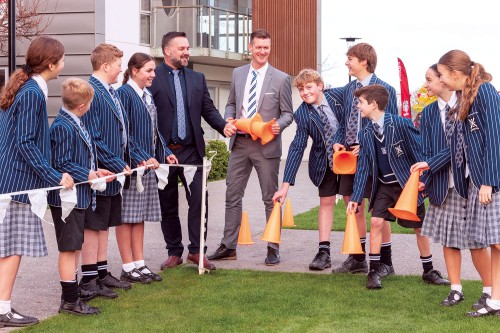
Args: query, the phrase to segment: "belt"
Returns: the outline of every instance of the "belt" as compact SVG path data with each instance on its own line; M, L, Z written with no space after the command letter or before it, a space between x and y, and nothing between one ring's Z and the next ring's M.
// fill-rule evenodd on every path
M253 137L249 134L237 133L236 136L238 137L251 138Z
M176 150L174 149L179 149L185 146L177 144L170 144L169 143L168 148L172 150L172 149Z

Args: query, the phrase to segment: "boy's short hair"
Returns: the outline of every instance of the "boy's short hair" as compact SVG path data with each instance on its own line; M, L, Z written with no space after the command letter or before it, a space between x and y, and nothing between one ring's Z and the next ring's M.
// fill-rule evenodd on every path
M70 78L65 80L62 84L62 88L61 92L62 100L64 105L68 110L72 110L79 106L79 105L86 104L92 101L94 94L94 90L92 86L86 81L79 78Z
M306 69L301 70L298 75L294 78L293 83L294 86L298 88L302 87L307 84L311 82L315 82L318 86L320 83L324 85L324 84L323 80L321 76L318 72L314 70L309 68L304 68Z
M91 54L91 62L93 71L98 71L105 62L109 64L113 63L117 59L123 57L123 52L115 46L111 44L102 43L93 50Z
M377 55L374 48L370 44L364 43L358 43L349 48L346 54L348 56L352 56L357 58L361 61L366 60L367 62L367 72L374 73L376 68L377 62Z
M389 93L386 88L378 84L370 85L357 89L354 93L355 97L359 98L361 97L367 100L368 103L372 103L374 101L377 103L379 110L384 110L388 103L389 99Z

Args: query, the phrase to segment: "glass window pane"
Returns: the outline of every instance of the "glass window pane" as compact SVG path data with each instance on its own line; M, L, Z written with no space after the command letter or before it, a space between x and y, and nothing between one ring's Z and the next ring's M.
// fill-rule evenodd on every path
M141 15L141 25L140 30L141 28L140 43L143 44L150 44L150 16L148 15Z
M141 10L144 11L151 11L151 0L141 0Z

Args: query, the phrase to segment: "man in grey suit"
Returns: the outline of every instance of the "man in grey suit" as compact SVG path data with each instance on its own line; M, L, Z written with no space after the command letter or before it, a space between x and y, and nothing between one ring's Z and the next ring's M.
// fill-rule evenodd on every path
M281 153L281 132L293 122L291 88L291 81L288 75L269 65L268 60L271 48L271 37L267 31L259 29L251 33L249 48L252 55L252 60L250 64L234 69L230 93L225 111L225 119L253 118L258 112L265 123L276 117L277 122L272 127L272 132L277 136L270 142L263 145L260 139L254 141L248 133L239 132L231 138L229 147L231 151L226 181L227 186L224 236L219 247L212 255L208 256L209 260L236 259L236 248L242 213L242 199L253 166L256 170L262 193L265 208L266 222L269 218L273 207L272 197L278 188L278 178ZM269 242L265 264L270 265L275 265L280 263L279 244Z

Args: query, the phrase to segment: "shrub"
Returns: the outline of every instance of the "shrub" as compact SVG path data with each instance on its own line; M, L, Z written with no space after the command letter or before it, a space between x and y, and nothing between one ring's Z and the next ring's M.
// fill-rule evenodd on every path
M217 151L216 156L212 160L212 164L210 173L208 177L208 181L214 181L224 179L226 178L229 158L230 154L224 141L220 140L209 140L206 145L206 150L205 152L208 159L213 155L208 152L211 151Z

